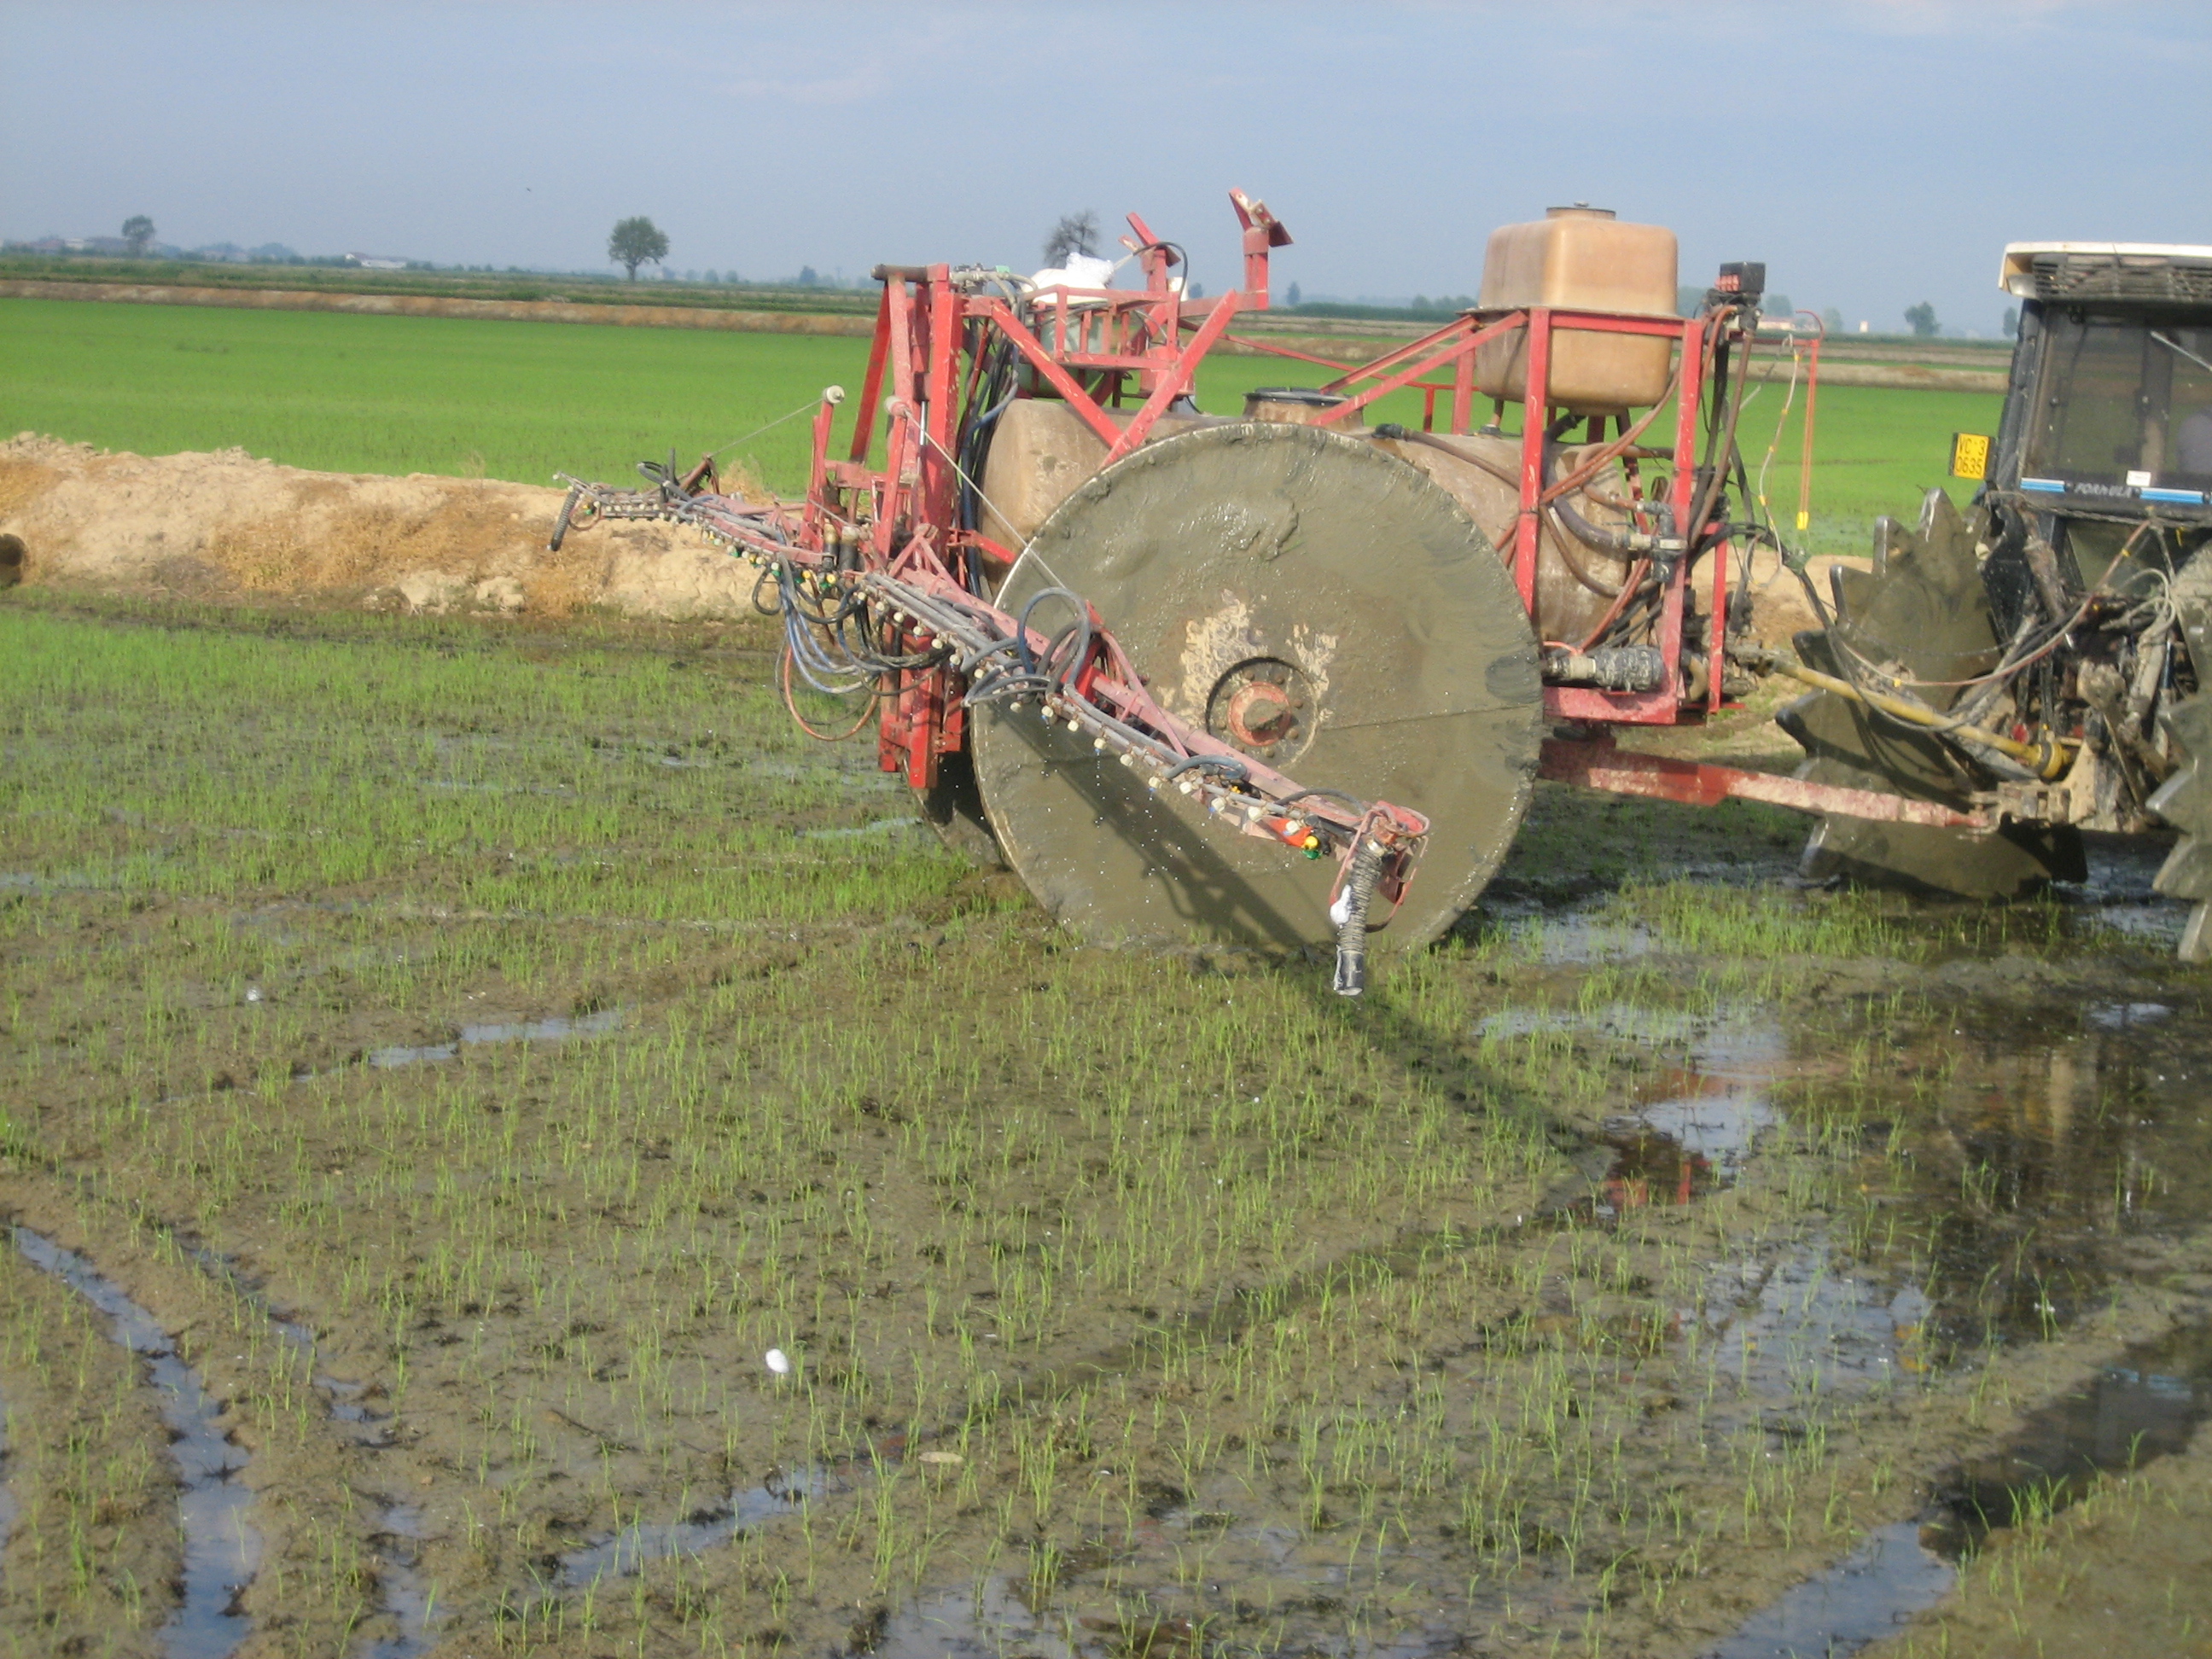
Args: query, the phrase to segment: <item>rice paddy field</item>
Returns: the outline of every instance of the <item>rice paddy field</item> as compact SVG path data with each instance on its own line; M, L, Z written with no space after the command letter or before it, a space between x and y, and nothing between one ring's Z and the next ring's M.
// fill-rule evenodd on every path
M483 476L544 484L556 469L600 477L629 477L633 462L676 448L685 459L732 444L771 487L794 492L804 485L805 422L758 429L811 404L829 383L857 389L867 360L866 340L793 336L1 299L0 432L31 431L148 455L237 447L290 465L328 471ZM1994 395L1829 386L1819 393L1812 543L1823 553L1863 550L1879 514L1911 518L1926 488L1953 483L1943 476L1954 430L1993 431L2001 399ZM1790 388L1776 383L1754 391L1744 413L1746 459L1756 465L1774 447L1767 491L1780 523L1795 524L1802 401L1783 417ZM1206 412L1236 414L1254 386L1320 384L1330 371L1291 360L1219 356L1205 365L1197 399ZM1420 423L1420 397L1408 390L1383 401L1377 418Z
M1788 885L1794 823L1747 809L1706 817L1547 797L1483 910L1357 1006L1328 996L1320 963L1072 949L1007 882L947 859L860 756L795 737L770 691L766 640L741 628L616 629L148 609L20 588L0 610L0 1148L18 1249L0 1266L7 1498L0 1651L96 1653L1705 1653L1802 1581L1886 1540L1940 1584L1970 1534L2181 1440L2206 1399L2206 985L2168 961L2139 872L2074 902L1948 913ZM2205 1579L2175 1564L2145 1653L2203 1631ZM2045 1422L2081 1389L2106 1390L2077 1433Z
M1327 963L1230 951L1089 951L1050 927L1010 878L949 857L861 746L817 745L793 729L775 691L773 623L415 617L94 597L40 585L0 592L0 1655L461 1656L1644 1656L2212 1653L2212 981L2172 959L2179 913L2148 891L2157 846L2100 842L2090 883L1997 909L1805 887L1792 877L1801 821L1741 803L1711 813L1543 789L1500 878L1444 943L1387 967L1362 1002L1329 994ZM17 423L143 449L236 442L309 465L429 465L463 433L505 432L495 473L693 422L695 450L805 401L831 347L774 337L617 336L671 368L660 386L588 329L150 310L81 306L80 355L12 334L9 412ZM786 381L741 391L744 354L791 345ZM562 401L594 352L610 408ZM1747 719L1715 746L1753 757L1774 739Z

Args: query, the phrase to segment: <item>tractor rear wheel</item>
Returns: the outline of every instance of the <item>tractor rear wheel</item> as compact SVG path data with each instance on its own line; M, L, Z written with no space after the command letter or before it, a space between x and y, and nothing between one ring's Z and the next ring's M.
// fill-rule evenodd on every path
M2183 763L2149 799L2148 807L2184 832L2154 880L2156 890L2170 896L2195 902L2178 951L2184 962L2212 962L2212 691L2181 701L2167 711L2164 722L2170 744L2185 757Z
M2175 578L2169 592L2199 689L2197 694L2169 705L2160 717L2171 750L2180 756L2180 763L2147 804L2183 834L2154 880L2157 891L2195 902L2179 948L2183 961L2212 962L2212 544L2201 545Z
M1536 641L1508 572L1463 508L1419 471L1368 443L1305 426L1240 422L1177 434L1143 447L1077 489L1038 529L996 601L1017 615L1044 588L1066 588L1089 599L1165 709L1306 785L1409 807L1429 816L1433 829L1404 907L1372 943L1382 952L1433 940L1471 905L1505 853L1529 801L1541 729ZM1281 948L1327 945L1334 866L1227 830L1171 788L1150 793L1141 775L1093 752L1089 740L1043 720L1034 703L975 710L971 731L984 809L1008 861L1047 910L1093 942L1211 940ZM1036 626L1049 634L1073 619L1064 600L1044 600Z
M1931 686L1927 701L1948 708L1960 693L1944 685L1987 672L2000 660L2002 643L1974 552L1974 538L1943 491L1929 490L1916 532L1885 518L1877 527L1873 571L1839 570L1834 629L1799 634L1796 650L1808 667L1849 678L1839 647L1867 662L1891 665ZM1979 832L1831 816L1819 821L1806 844L1800 869L1810 879L1835 878L1985 899L2016 897L2053 880L2081 880L2086 873L2079 834L2066 828L2009 824L1999 832ZM1823 691L1801 697L1778 714L1778 722L1808 751L1799 778L1964 807L1976 784L1954 752L1937 738L1889 720L1846 696Z

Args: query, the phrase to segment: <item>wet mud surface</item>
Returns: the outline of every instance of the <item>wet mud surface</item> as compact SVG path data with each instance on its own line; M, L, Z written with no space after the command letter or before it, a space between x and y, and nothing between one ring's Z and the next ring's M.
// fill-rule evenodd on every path
M1498 884L1453 935L1346 1006L1312 962L1075 948L1008 883L941 855L861 752L793 738L745 629L573 632L69 606L50 597L1 611L0 1206L52 1259L11 1261L0 1480L23 1516L0 1546L0 1651L160 1653L216 1581L238 1653L1401 1654L1845 1652L1973 1598L2008 1539L2105 1526L2114 1481L2197 1479L2212 1334L2212 980L2172 963L2152 847L2104 846L2087 887L2008 908L1949 908L1798 884L1790 817L1543 796ZM229 1459L228 1518L195 1518L149 1355L69 1274L143 1315ZM258 1557L216 1572L195 1553L251 1530Z

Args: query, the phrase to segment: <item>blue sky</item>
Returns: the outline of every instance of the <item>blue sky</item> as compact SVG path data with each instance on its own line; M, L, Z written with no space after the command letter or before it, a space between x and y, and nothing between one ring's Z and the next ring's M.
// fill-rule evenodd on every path
M1058 213L1088 207L1110 225L1133 207L1193 253L1197 278L1217 289L1235 277L1230 185L1265 197L1297 237L1277 270L1310 294L1431 295L1474 289L1489 229L1580 198L1679 231L1686 282L1727 258L1765 258L1777 289L1893 331L1905 306L1929 299L1948 324L1994 331L2005 302L1993 284L2002 244L2030 237L2212 242L2204 107L2212 62L2212 5L1847 0L1823 3L1308 4L42 4L0 0L0 235L111 234L133 212L153 216L164 240L391 252L446 262L593 266L617 216L647 213L672 236L672 265L762 276L933 258L1029 264Z

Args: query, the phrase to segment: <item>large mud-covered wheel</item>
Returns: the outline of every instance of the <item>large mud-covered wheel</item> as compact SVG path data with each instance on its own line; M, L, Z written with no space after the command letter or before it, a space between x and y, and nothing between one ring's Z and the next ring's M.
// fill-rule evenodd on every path
M1384 800L1427 814L1433 830L1405 908L1372 942L1378 953L1432 941L1472 904L1504 855L1528 806L1540 735L1540 690L1534 638L1506 569L1463 509L1418 470L1364 442L1303 426L1242 422L1176 435L1144 447L1079 488L1043 524L1009 575L997 603L1017 614L1043 588L1061 587L1087 597L1167 710L1313 788ZM1048 912L1092 941L1227 942L1278 948L1328 945L1333 861L1305 860L1273 843L1231 833L1170 787L1148 792L1144 775L1093 751L1088 738L1044 721L1034 703L980 710L970 730L985 810L1007 860ZM1071 619L1061 601L1045 600L1035 624L1050 633Z
M2160 720L2177 766L2147 805L2183 834L2155 878L2154 887L2169 896L2195 902L2179 948L2183 961L2212 962L2212 547L2201 546L2172 580L2169 592L2199 691L2166 708Z
M2167 711L2163 720L2170 745L2183 757L2181 764L2147 803L2152 810L2184 832L2154 879L2155 889L2169 896L2195 902L2179 945L2181 960L2196 963L2212 961L2212 691L2179 702Z
M1843 644L1865 662L1898 667L1930 687L1923 698L1938 709L1950 708L1960 692L1944 685L1990 672L2000 659L2002 644L1975 554L1974 538L1943 491L1929 490L1916 531L1885 518L1877 527L1873 570L1841 570L1835 623ZM1808 840L1800 868L1809 879L1836 878L1983 899L2018 897L2052 880L2080 880L2086 874L2079 833L2063 827L2008 824L2001 832L1981 832L1830 816L1820 818ZM1777 720L1808 752L1796 775L1809 781L1966 807L1977 783L1948 746L1832 692L1815 692L1787 706ZM1809 667L1842 678L1845 665L1826 629L1798 635L1797 653Z

